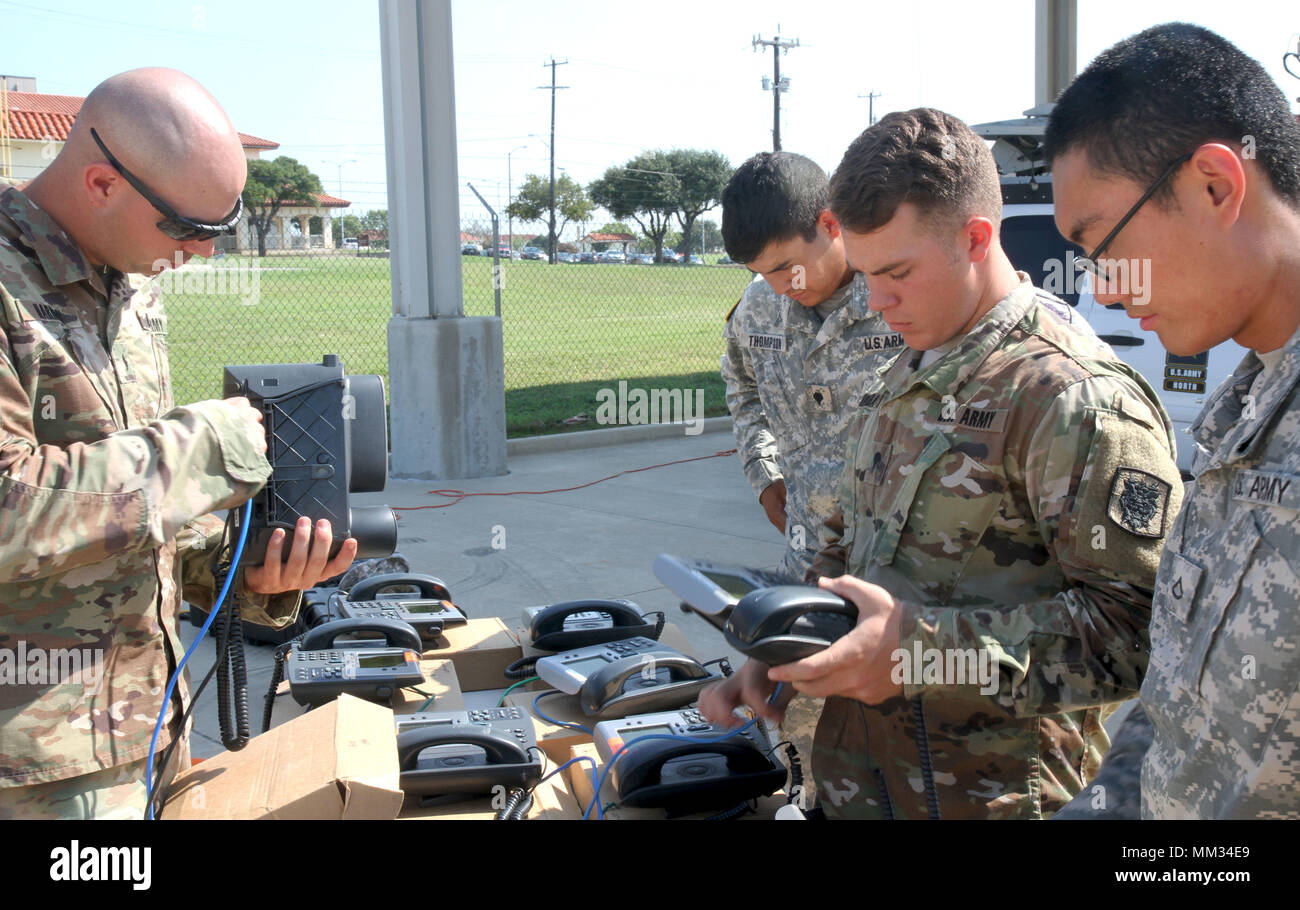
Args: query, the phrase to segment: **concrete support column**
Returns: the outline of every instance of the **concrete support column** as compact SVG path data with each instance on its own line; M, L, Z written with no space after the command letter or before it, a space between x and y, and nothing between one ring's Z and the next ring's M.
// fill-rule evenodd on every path
M392 476L443 480L506 474L504 363L500 319L463 316L452 32L450 0L379 0L388 186L393 314L388 330Z
M1069 84L1076 73L1077 27L1076 0L1036 0L1035 13L1035 106L1052 103Z

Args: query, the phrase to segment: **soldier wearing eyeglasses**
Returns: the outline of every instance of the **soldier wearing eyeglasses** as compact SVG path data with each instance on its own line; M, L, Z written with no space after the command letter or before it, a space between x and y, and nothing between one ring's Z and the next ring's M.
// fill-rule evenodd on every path
M1222 37L1196 26L1177 23L1153 27L1104 51L1060 97L1046 132L1046 153L1054 171L1057 226L1063 235L1094 250L1089 259L1147 261L1150 293L1138 299L1103 266L1096 296L1101 303L1120 303L1174 355L1197 355L1230 338L1251 351L1208 401L1190 431L1198 447L1183 506L1167 538L1153 596L1150 664L1141 691L1141 706L1117 734L1116 751L1141 759L1141 815L1150 818L1300 817L1300 469L1300 131L1285 97L1262 67ZM1072 818L1103 814L1128 801L1137 775L1107 760L1099 778L1065 810Z
M181 734L179 721L191 697L183 679L168 705L162 695L183 651L177 624L182 598L210 610L217 591L209 560L223 542L223 524L210 513L241 505L271 476L260 414L242 397L174 407L169 376L165 310L151 273L159 266L212 255L214 236L235 230L247 167L238 134L215 99L198 83L177 71L142 68L109 78L88 95L60 154L39 177L0 192L0 818L140 817L145 807L145 763L158 713L168 712L157 754ZM348 568L357 547L351 540L329 561L330 525L302 520L292 540L273 539L264 565L239 571L233 585L250 620L277 625L292 621L302 589ZM183 743L171 768L187 766Z

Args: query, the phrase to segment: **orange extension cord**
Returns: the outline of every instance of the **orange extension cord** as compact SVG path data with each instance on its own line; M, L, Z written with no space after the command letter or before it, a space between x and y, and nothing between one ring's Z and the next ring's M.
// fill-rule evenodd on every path
M411 511L425 509L445 508L456 504L465 498L484 496L502 496L541 495L578 490L625 475L669 466L736 454L736 448L716 452L710 455L700 456L621 471L615 474L575 486L539 491L483 492L468 492L450 489L430 490L428 494L451 499L452 501L440 504L406 507L392 507L394 511Z

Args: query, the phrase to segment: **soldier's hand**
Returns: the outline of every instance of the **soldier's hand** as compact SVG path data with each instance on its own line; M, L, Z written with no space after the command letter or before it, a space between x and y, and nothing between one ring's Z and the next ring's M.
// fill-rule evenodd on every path
M309 518L301 516L296 527L288 561L281 560L286 536L283 529L275 529L266 550L264 565L246 568L244 578L245 589L253 593L272 594L314 587L319 581L345 572L350 566L357 552L357 541L353 538L347 538L333 560L328 559L332 543L332 528L327 520L317 521L314 532Z
M786 508L787 490L785 480L778 480L766 487L760 495L760 503L764 509L770 522L783 534L785 533L787 518Z
M821 578L818 585L853 602L858 607L859 619L855 628L828 648L803 660L771 669L768 679L792 683L799 692L812 697L843 696L874 705L903 694L903 686L891 680L892 654L899 646L901 607L884 588L846 575L833 579Z
M249 439L259 454L265 454L267 448L265 431L262 425L263 416L261 411L253 407L246 397L233 397L221 400L223 404L230 408L242 424Z
M741 721L733 712L736 707L747 707L766 720L779 724L794 693L788 686L775 706L767 703L776 686L767 677L768 665L755 660L749 660L737 673L721 682L712 684L701 691L698 703L700 712L712 723L730 729L740 725Z

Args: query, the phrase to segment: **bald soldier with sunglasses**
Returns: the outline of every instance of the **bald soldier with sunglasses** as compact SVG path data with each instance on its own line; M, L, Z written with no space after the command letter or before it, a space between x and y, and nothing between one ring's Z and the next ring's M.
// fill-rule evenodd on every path
M239 136L215 99L193 79L173 70L143 69L112 76L88 95L58 157L31 183L0 190L0 818L141 817L145 806L145 764L157 715L169 711L157 755L176 737L191 695L182 679L169 706L162 694L183 650L177 624L182 598L209 609L217 593L209 559L223 543L223 525L211 512L240 506L271 476L260 413L241 397L173 407L163 302L149 274L161 266L212 255L214 237L235 231L247 167ZM356 551L353 539L330 561L331 527L302 519L290 542L277 530L263 565L239 570L234 583L247 619L278 626L292 621L303 589L347 569ZM173 766L155 775L189 765L183 742Z

